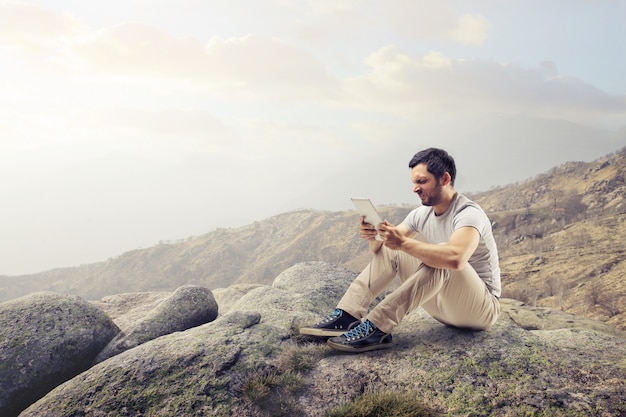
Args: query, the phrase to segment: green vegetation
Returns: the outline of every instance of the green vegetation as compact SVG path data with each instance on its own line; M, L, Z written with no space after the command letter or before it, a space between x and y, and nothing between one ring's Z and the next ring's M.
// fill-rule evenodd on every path
M283 417L298 415L299 406L294 396L302 389L303 375L314 367L321 357L324 351L320 346L310 344L305 346L293 346L284 350L271 364L258 370L248 377L241 388L243 399L265 415L276 417Z
M405 393L383 392L381 393L366 393L358 397L353 401L345 405L336 408L325 413L323 417L429 417L439 415L429 409L418 399L419 395L416 393Z

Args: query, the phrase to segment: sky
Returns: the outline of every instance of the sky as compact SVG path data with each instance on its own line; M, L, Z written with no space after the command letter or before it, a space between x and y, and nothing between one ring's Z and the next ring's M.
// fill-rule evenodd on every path
M567 161L591 161L626 146L626 1L616 0L130 0L89 1L77 0L0 1L0 275L17 275L102 261L131 250L205 234L219 227L238 227L285 212L301 209L351 210L350 197L370 197L376 205L419 203L412 193L408 163L414 153L431 146L447 149L457 161L457 189L461 192L480 191L529 179Z

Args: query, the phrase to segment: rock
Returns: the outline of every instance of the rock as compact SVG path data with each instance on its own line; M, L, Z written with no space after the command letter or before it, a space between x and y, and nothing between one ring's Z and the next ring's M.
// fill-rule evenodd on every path
M235 284L227 288L221 288L212 290L214 296L219 307L219 314L222 315L226 314L237 301L252 290L261 286L261 284Z
M363 393L390 392L409 392L421 398L429 407L442 415L457 416L517 416L521 415L604 416L626 416L626 380L625 375L626 335L599 322L590 327L585 319L581 328L564 320L549 323L560 313L544 314L541 327L547 330L526 330L509 317L511 309L531 311L531 316L534 309L513 300L503 300L501 317L493 327L485 331L467 331L444 326L419 309L408 315L394 333L394 347L388 351L380 351L358 356L331 353L324 356L307 376L305 386L299 396L302 416L316 416L316 410L332 408L345 404L347 398L355 398Z
M600 321L577 316L573 314L553 309L540 307L531 307L520 301L511 299L501 299L501 305L504 313L520 327L527 330L551 330L572 328L597 330L604 333L620 335L624 335L624 332L612 326Z
M146 343L106 360L58 388L24 412L20 417L53 415L57 417L76 415L117 416L149 415L153 416L230 415L227 411L241 402L231 391L232 384L244 382L246 369L256 369L266 361L265 355L280 348L281 340L287 336L284 330L259 325L260 315L256 313L231 312L210 323L182 332L171 334Z
M106 344L118 333L119 329L105 313L78 297L45 292L41 292L19 298L0 304L0 415L7 417L14 416L55 387L89 368L93 360Z
M210 290L204 287L192 286L183 286L176 290L172 295L165 299L159 304L142 319L136 323L127 331L120 332L97 356L94 363L98 363L122 352L164 335L189 329L214 320L218 314L218 306Z
M281 289L287 291L298 300L304 311L312 311L318 314L327 314L329 309L334 309L337 302L343 295L350 284L356 277L358 273L324 262L305 262L297 264L278 275L273 282L272 288Z
M104 361L60 386L23 412L20 417L123 416L149 415L154 417L180 415L207 416L290 416L315 417L368 393L404 393L420 399L428 409L450 416L582 415L599 417L625 415L626 381L625 375L626 337L619 331L547 309L536 309L511 300L502 300L502 315L492 328L481 332L461 330L444 326L419 309L409 314L394 332L394 345L391 349L355 355L343 354L297 334L297 324L302 320L317 319L334 306L356 274L330 264L312 262L296 265L282 273L271 286L261 286L247 293L224 315L210 323L155 339Z
M127 332L166 299L172 295L172 291L168 292L146 292L118 294L105 297L98 301L91 301L91 303L99 308L109 315L109 316L123 332Z
M262 311L262 322L286 328L296 329L304 322L319 319L320 316L325 316L335 308L337 303L357 274L353 271L323 262L305 262L296 265L286 270L275 278L272 286L261 286L249 292L241 298L231 307L231 311Z

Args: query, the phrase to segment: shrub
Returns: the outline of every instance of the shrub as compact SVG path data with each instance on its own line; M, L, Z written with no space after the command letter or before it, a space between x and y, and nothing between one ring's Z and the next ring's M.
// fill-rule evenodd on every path
M312 345L300 346L296 345L285 349L270 365L260 368L246 378L240 389L243 399L257 411L257 415L266 415L274 417L283 417L299 415L300 411L295 397L302 387L304 374L314 367L321 355L322 351L319 346Z
M329 411L324 414L324 417L433 417L437 415L435 412L427 408L417 399L415 394L408 393L404 393L382 392L384 393L367 393L358 397L352 402Z

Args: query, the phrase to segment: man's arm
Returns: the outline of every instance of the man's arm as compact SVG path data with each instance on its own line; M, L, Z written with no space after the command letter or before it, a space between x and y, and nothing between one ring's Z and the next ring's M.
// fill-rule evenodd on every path
M474 227L466 226L455 231L451 236L449 241L445 244L432 244L413 239L407 237L405 232L402 227L395 227L386 222L378 226L385 245L391 249L401 250L419 259L425 264L431 267L436 268L455 270L463 269L478 245L480 236L478 231Z

